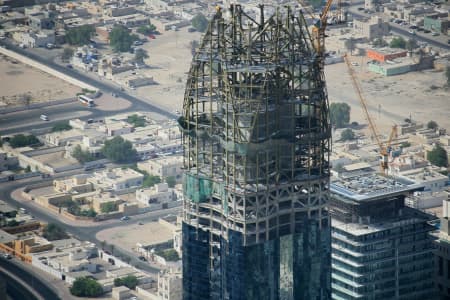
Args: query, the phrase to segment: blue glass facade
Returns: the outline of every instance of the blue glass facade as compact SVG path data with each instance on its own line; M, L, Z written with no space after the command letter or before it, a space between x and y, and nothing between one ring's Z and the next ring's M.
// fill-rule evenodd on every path
M212 264L217 266L218 273L212 271L210 267L211 262L208 255L210 245L207 232L183 223L183 300L205 299L230 300L289 300L330 299L330 245L329 229L320 229L314 220L304 225L304 233L283 236L278 239L250 246L243 246L242 234L238 232L228 231L229 240L221 239L219 255L212 260ZM216 281L214 276L221 279Z

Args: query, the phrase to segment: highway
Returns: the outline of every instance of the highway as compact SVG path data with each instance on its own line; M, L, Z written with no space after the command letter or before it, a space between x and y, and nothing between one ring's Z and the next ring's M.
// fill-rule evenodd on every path
M9 182L0 184L0 198L15 207L23 207L38 220L42 220L49 223L53 223L57 224L63 228L77 239L89 241L94 243L100 248L101 242L96 237L97 233L102 230L128 224L135 224L139 222L146 222L155 221L159 218L171 214L176 214L182 209L179 207L155 211L140 215L132 216L129 221L124 222L117 220L111 220L100 222L98 222L96 226L75 226L69 225L63 222L56 216L50 213L46 213L44 209L39 209L34 206L26 202L21 202L17 201L11 197L11 193L15 190L22 187L40 182L47 181L50 183L55 177L46 179L33 178L24 182ZM135 253L127 252L115 246L114 255L117 256L127 256L131 258L130 264L134 265L143 270L154 274L160 271L147 263L141 261L137 258Z

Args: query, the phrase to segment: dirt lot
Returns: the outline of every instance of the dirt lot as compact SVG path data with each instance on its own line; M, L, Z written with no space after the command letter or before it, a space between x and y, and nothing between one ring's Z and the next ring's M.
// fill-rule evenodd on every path
M104 240L125 250L132 251L138 242L144 245L154 244L164 242L172 239L172 231L157 222L149 222L142 225L134 224L117 227L100 231L96 236L100 241Z
M390 127L395 124L399 124L411 116L413 120L426 123L430 120L435 120L440 126L450 130L450 90L443 88L445 82L444 73L431 70L409 73L387 77L368 71L366 58L361 56L350 56L350 60L359 65L354 67L373 118L381 133L388 132ZM327 65L325 69L329 98L330 102L347 102L351 107L351 121L366 123L361 106L351 82L347 67L343 62L338 64ZM339 48L338 36L330 36L327 41L328 49L344 53L345 49Z
M17 106L63 99L74 97L78 91L79 93L81 89L64 81L39 70L17 61L6 56L0 55L0 81L1 85L0 94L0 107L5 106Z
M147 50L150 58L145 62L150 65L150 69L145 71L146 75L152 76L158 84L156 85L141 87L136 90L138 96L148 99L152 103L164 108L171 110L169 111L181 110L184 94L185 85L187 76L192 58L190 45L188 44L193 40L199 40L200 36L198 32L191 33L187 32L187 28L182 28L178 31L169 31L157 36L142 47Z

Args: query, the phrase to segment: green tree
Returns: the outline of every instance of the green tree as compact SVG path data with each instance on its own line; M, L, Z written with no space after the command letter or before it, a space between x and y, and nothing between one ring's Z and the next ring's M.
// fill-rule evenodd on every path
M112 212L117 210L117 205L113 202L107 202L102 204L101 204L100 208L102 213L107 213Z
M410 39L409 38L407 42L406 40L405 48L410 51L412 51L418 47L418 44L416 40L411 38Z
M138 40L137 36L131 34L128 28L122 25L115 25L109 34L110 44L115 52L124 52L129 51L134 41Z
M427 128L430 129L437 129L438 127L438 126L437 122L433 121L434 120L430 120L427 124Z
M40 142L35 135L29 135L17 134L19 135L15 135L10 139L9 143L11 147L15 148L29 146L36 145L40 144Z
M125 286L129 288L130 289L135 289L138 283L138 280L136 276L131 275L127 275L127 276L120 278L115 278L114 283L115 286Z
M398 48L405 49L406 47L406 41L401 37L394 37L390 43L389 46L391 48Z
M144 63L144 59L148 58L149 57L147 53L144 49L140 48L138 49L136 49L135 54L134 60L139 63Z
M87 277L78 277L74 282L71 288L70 289L71 294L78 297L97 297L103 294L103 289L101 285L95 280Z
M83 151L80 145L76 145L72 152L72 157L74 157L78 162L83 163L95 160L95 157L87 151Z
M72 129L72 126L68 124L70 123L67 121L63 121L55 124L52 128L52 132L65 131Z
M106 141L102 149L102 152L107 158L116 163L127 163L136 161L137 153L135 149L133 149L132 145L129 141L125 141L121 136L117 136L110 140Z
M342 131L341 136L341 140L344 141L354 140L355 139L355 135L353 131L350 129L346 129Z
M376 47L384 47L388 45L388 44L384 39L380 38L375 38L372 43L373 46Z
M14 227L19 225L20 223L14 219L9 221L8 220L7 225L9 227Z
M176 180L174 176L167 176L165 180L168 186L168 187L173 188L176 184Z
M84 25L76 28L70 29L69 29L65 37L66 42L70 44L71 45L85 45L89 43L90 43L91 36L92 36L95 31L94 27L90 25Z
M159 176L147 175L149 174L145 175L144 176L143 185L144 189L146 187L151 187L161 182L161 178Z
M135 127L143 127L146 125L146 121L144 116L140 116L136 114L134 114L127 117L127 122L131 124Z
M348 124L350 120L350 107L348 104L344 103L332 103L330 106L330 114L331 124L337 128L342 128L348 125Z
M201 32L205 32L206 28L207 30L208 23L209 23L207 19L202 13L198 13L191 21L192 25L197 31Z
M436 144L436 145L432 150L427 153L427 158L430 163L439 167L448 167L448 156L446 150L442 147L440 145Z
M58 225L53 223L49 223L44 227L43 232L43 237L50 241L64 239L70 238L66 232L63 228Z
M356 49L356 45L355 40L353 37L348 38L350 39L345 40L344 45L349 52L350 50L350 55L353 55L353 51Z
M156 32L156 26L150 23L150 24L143 26L138 27L137 32L144 35L149 35Z
M61 56L62 61L67 62L68 62L73 55L74 54L74 50L73 49L69 47L65 47Z
M447 66L445 74L447 85L449 88L450 86L450 67L448 66Z
M411 146L411 143L409 142L402 142L400 146L402 148L407 148Z
M178 261L180 258L176 250L172 249L168 249L168 250L161 251L157 251L156 254L157 255L162 257L167 261Z

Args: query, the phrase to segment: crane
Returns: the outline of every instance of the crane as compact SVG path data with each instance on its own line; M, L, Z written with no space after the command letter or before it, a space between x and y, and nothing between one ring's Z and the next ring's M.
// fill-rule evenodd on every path
M328 0L322 11L319 19L313 26L311 34L313 42L313 45L320 58L320 66L322 69L324 64L325 36L325 32L327 24L328 13L332 4L333 0ZM301 0L298 0L303 7L307 7L305 3ZM314 15L310 12L308 12L310 16Z
M328 13L332 4L333 0L327 0L327 2L320 15L320 17L319 21L315 23L312 32L313 39L314 43L314 46L317 52L321 58L323 63L325 47L325 32L327 24Z
M372 134L377 143L379 148L380 158L380 166L383 172L386 173L388 169L389 165L389 155L391 148L391 144L393 139L397 137L397 125L394 125L391 130L389 137L386 143L383 143L380 139L377 128L368 110L366 101L363 96L361 88L355 76L354 71L349 60L345 54L344 58L347 65L352 82L361 104L364 113L369 125Z

